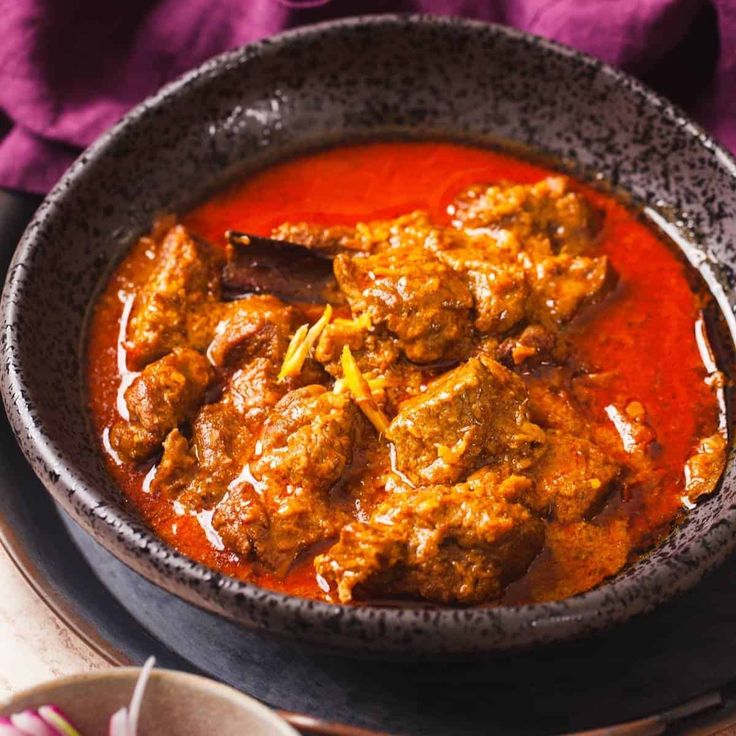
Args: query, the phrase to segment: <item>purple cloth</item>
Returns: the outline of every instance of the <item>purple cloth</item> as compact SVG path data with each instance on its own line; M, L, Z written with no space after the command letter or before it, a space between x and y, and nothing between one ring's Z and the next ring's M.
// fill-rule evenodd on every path
M293 26L360 13L412 11L471 17L508 24L574 46L640 77L684 107L731 150L736 150L736 0L443 0L333 0L298 9L299 0L137 0L109 3L92 0L0 0L0 186L35 192L47 192L79 152L136 103L168 81L215 54Z

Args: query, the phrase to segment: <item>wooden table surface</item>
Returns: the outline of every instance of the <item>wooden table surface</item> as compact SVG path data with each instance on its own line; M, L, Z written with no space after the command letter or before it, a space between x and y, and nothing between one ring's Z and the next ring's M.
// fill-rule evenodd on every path
M85 672L109 666L58 619L31 588L16 568L4 550L0 546L0 702L15 691L61 676Z

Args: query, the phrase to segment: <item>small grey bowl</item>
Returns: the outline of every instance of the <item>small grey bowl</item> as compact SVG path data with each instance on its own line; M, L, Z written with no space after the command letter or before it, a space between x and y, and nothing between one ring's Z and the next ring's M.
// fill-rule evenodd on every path
M268 707L233 688L210 679L172 670L153 670L145 690L140 715L139 732L144 734L202 736L244 736L298 736L298 732ZM120 708L128 706L141 669L130 667L113 669L60 678L17 693L0 705L0 715L8 716L26 709L35 709L47 704L56 705L67 715L82 735L107 734L110 717Z
M562 601L514 607L428 608L344 607L287 596L229 578L188 559L158 539L125 504L103 466L88 422L82 373L85 329L90 307L102 281L135 238L148 229L157 211L184 211L238 171L256 168L290 153L331 142L402 135L522 144L550 154L572 171L605 180L646 204L706 279L725 316L732 336L736 253L736 164L730 155L668 103L627 76L570 49L502 27L441 18L380 16L331 23L300 29L215 58L142 103L84 153L45 200L15 253L2 297L3 399L21 448L52 496L88 533L137 572L184 599L255 629L344 652L411 655L482 654L558 641L600 630L649 610L694 584L734 548L736 524L736 467L731 456L720 491L697 507L658 548L615 578L589 592Z

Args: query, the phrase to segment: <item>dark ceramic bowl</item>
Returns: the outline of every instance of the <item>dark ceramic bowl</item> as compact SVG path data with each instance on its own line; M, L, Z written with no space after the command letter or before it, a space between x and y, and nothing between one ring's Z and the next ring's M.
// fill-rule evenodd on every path
M347 652L419 654L483 653L562 640L607 627L652 608L695 583L734 548L736 524L736 467L731 457L719 492L696 508L662 545L611 581L587 593L558 602L516 607L449 609L345 607L286 596L226 577L186 558L158 539L125 505L100 460L86 414L81 366L87 316L100 284L131 242L149 228L157 211L183 211L233 173L327 141L405 134L516 142L550 153L573 171L606 180L648 205L704 276L722 308L732 335L736 253L736 162L675 108L626 76L569 49L501 27L463 21L383 16L326 24L292 32L216 58L145 101L83 154L45 201L15 253L2 299L3 399L24 454L55 499L93 537L136 571L182 598L254 628Z

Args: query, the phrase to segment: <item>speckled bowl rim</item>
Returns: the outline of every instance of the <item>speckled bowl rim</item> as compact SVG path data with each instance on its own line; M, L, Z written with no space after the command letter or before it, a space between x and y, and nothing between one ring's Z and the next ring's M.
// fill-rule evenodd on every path
M468 633L490 627L499 634L488 643L478 641L477 649L462 643L457 650L462 653L485 653L560 641L606 628L649 610L691 587L736 548L736 504L726 509L720 521L712 523L696 542L709 551L692 566L661 565L637 583L637 591L629 591L627 605L608 608L612 599L625 599L632 582L617 576L587 592L558 601L514 606L477 606L468 608L347 606L306 599L273 591L221 574L175 550L149 530L140 528L140 520L126 510L104 504L99 494L78 475L73 465L35 423L22 380L22 356L17 344L9 340L5 371L0 378L3 401L15 434L25 439L24 454L52 496L88 533L131 568L180 597L239 622L238 608L269 609L269 617L279 619L277 626L267 626L277 632L296 620L305 626L342 619L341 625L378 632L391 628L391 636L439 636L445 643L439 648L428 646L428 653L454 652L452 641L461 629L466 643ZM512 40L541 47L546 52L574 59L577 64L605 75L646 100L648 104L702 146L703 154L714 158L736 181L736 159L674 105L628 75L592 57L552 41L500 25L442 16L385 14L340 19L298 28L216 56L168 85L138 105L82 153L44 200L16 249L5 286L0 311L5 326L15 321L19 294L26 271L21 266L28 261L35 246L36 232L55 216L61 204L74 193L74 184L85 179L91 162L104 155L109 146L144 115L212 79L217 72L301 40L324 36L333 30L364 25L389 26L412 23L505 35ZM216 604L198 591L200 587L215 590ZM40 468L59 468L58 476L50 479ZM71 496L80 501L86 513L79 512L71 502ZM685 553L696 544L692 539L682 546ZM382 651L380 639L373 642L377 653Z

